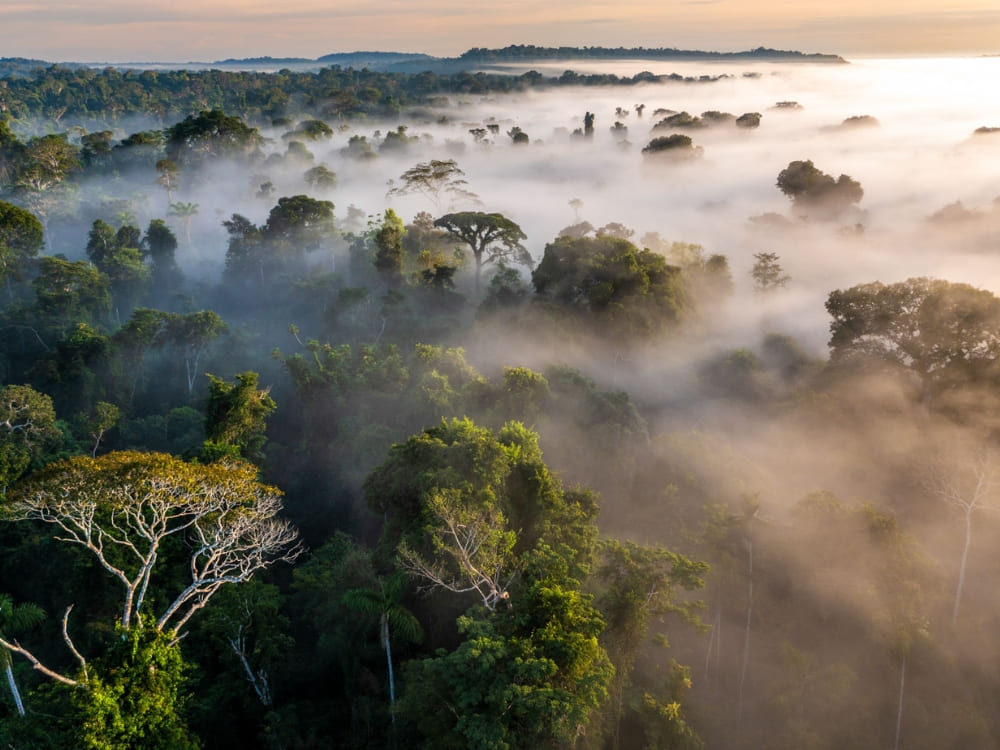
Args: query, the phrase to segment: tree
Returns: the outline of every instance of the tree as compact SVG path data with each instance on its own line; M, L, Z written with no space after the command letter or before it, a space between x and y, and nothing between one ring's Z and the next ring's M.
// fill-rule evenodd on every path
M990 292L963 284L921 277L888 285L876 282L830 292L825 307L831 316L831 359L836 362L859 357L880 361L915 376L920 382L925 405L930 405L932 396L947 389L984 383L994 375L1000 352L1000 300Z
M461 643L450 653L441 648L436 656L408 662L405 674L405 689L399 713L424 737L421 746L455 750L472 747L522 749L571 746L584 733L592 713L607 697L607 687L614 670L597 638L604 625L589 596L582 594L566 558L544 545L526 556L522 576L511 598L511 607L502 607L486 618L470 614L458 618Z
M816 168L811 160L790 162L788 166L779 173L776 183L781 192L791 198L796 209L803 215L813 215L823 218L834 218L853 204L859 203L864 193L860 184L845 174L836 179Z
M69 143L65 134L52 134L33 138L26 144L21 161L18 166L16 181L17 189L30 195L37 195L57 187L74 171L80 167L77 149Z
M394 727L396 722L395 709L396 697L391 645L393 632L411 642L419 642L423 636L419 622L413 614L402 605L399 601L406 589L406 576L399 574L395 574L386 578L378 578L372 588L355 588L344 593L343 600L348 607L362 614L378 617L379 637L380 643L386 655L389 688L391 720Z
M591 713L605 697L613 669L597 638L604 624L590 597L581 591L581 578L590 570L596 539L594 496L584 491L565 491L543 463L536 434L515 422L493 432L466 420L446 421L392 448L386 461L370 474L364 485L368 505L386 519L380 544L382 559L395 557L426 586L450 592L476 604L458 622L461 643L451 652L440 650L432 657L408 662L399 716L423 735L423 746L443 748L492 747L524 748L565 746L582 733Z
M157 161L155 167L159 175L156 182L166 190L168 210L173 202L173 195L177 188L180 169L179 165L174 161L168 158L164 158Z
M531 256L521 243L527 237L516 223L499 213L467 212L447 214L437 219L434 224L471 248L475 261L475 293L479 294L482 267L487 264L503 260L508 260L529 266L533 265Z
M142 248L151 262L151 278L154 299L161 301L168 301L171 295L183 282L183 275L176 262L175 255L178 244L177 239L173 232L162 219L152 219L142 240Z
M313 199L305 195L278 198L278 203L270 211L262 232L265 239L270 243L280 247L281 253L300 261L304 254L325 247L335 232L333 216L334 204L329 201Z
M259 227L242 215L236 214L223 224L230 236L226 257L226 274L245 281L258 280L262 285L267 279L282 273L303 270L306 254L328 247L336 233L333 216L334 206L333 202L314 199L304 195L282 197L271 210L264 225Z
M951 625L957 623L966 576L966 570L972 542L973 517L976 512L982 510L997 510L1000 505L997 495L998 463L992 449L987 448L976 451L961 452L962 459L960 467L950 469L940 464L934 465L924 472L923 483L928 491L947 504L958 509L963 515L965 533L952 608Z
M116 315L120 316L123 311L130 316L150 278L150 272L143 262L139 246L140 229L130 225L124 225L116 231L102 219L94 220L89 236L86 250L89 260L109 279Z
M187 383L189 394L193 392L198 373L199 360L211 342L227 331L227 325L216 312L208 310L185 314L170 314L166 319L165 338L181 350L184 358Z
M680 161L684 161L702 157L703 151L701 146L696 147L689 136L681 134L670 134L672 135L653 138L642 150L643 154L649 156L663 156Z
M542 260L531 275L537 296L563 310L587 315L616 335L629 338L661 332L680 319L686 302L679 268L667 264L663 255L649 250L640 250L626 239L604 235L596 237L560 237L546 246Z
M65 134L51 134L33 138L19 150L14 166L13 193L19 195L27 209L39 217L44 229L52 212L65 196L67 179L80 165L77 149L69 143Z
M288 660L288 654L295 643L285 632L290 621L281 612L284 597L276 585L265 583L256 578L240 586L220 589L201 621L201 627L218 641L226 652L236 659L243 678L250 686L260 703L269 712L274 709L275 696L272 681L275 671Z
M324 190L331 189L336 186L337 178L337 174L324 164L320 164L309 169L304 174L304 179L306 183L312 187Z
M389 286L396 286L402 280L403 254L403 242L406 232L403 222L392 209L386 209L381 225L377 229L373 237L375 248L374 266L386 280Z
M477 195L467 189L467 182L464 178L464 173L453 159L433 161L418 164L404 172L400 177L402 184L389 190L386 196L402 195L417 193L427 198L439 211L442 207L442 199L447 198L449 206L460 201L467 201L474 204L479 202Z
M20 279L27 263L38 255L44 246L44 234L41 222L31 213L10 203L0 201L0 275L7 287L9 296L13 302L13 292L11 286L11 279Z
M41 321L42 330L62 332L66 327L81 321L99 323L104 322L110 309L109 279L88 261L70 262L52 255L40 258L40 273L32 282L36 297L36 309Z
M190 667L185 663L175 636L160 631L118 628L118 636L104 655L94 660L87 672L87 684L70 695L74 712L70 741L74 746L91 750L113 750L142 747L148 750L199 750L201 745L188 728L183 714L191 696L184 691Z
M779 257L776 253L762 252L753 255L755 261L750 273L754 281L754 290L759 293L767 293L785 286L791 277L785 273L779 262Z
M219 109L207 111L202 111L197 115L191 115L166 130L166 153L168 158L178 164L183 165L190 163L198 164L209 158L246 156L264 142L257 128L248 127L240 118L227 115Z
M596 600L607 624L601 639L615 667L615 675L612 681L613 748L619 747L619 730L626 708L625 695L631 686L633 669L652 624L672 612L688 622L697 622L694 606L678 597L678 589L692 590L704 587L703 576L708 569L707 563L694 561L666 549L608 540L601 544L597 576L602 585L602 592ZM684 724L677 704L674 713L674 726ZM648 692L643 691L647 701L652 700Z
M6 385L0 391L0 498L4 495L7 489L35 462L41 458L45 450L59 435L52 400L48 395L38 392L26 385Z
M199 213L199 204L191 202L176 202L170 204L168 215L180 218L184 231L186 245L190 247L191 243L191 224L193 217Z
M119 408L113 404L99 400L95 405L93 413L86 422L85 428L88 434L94 441L91 456L95 458L101 442L106 432L116 426L122 416Z
M30 629L41 622L45 615L43 610L36 605L29 603L22 603L15 606L10 595L6 594L0 594L0 638L7 639L9 634L19 634ZM8 687L18 713L22 718L25 714L24 705L15 679L10 651L4 648L0 654L0 663L6 675Z
M235 449L236 454L248 460L259 463L263 459L262 449L266 439L264 435L267 417L278 407L269 394L270 388L257 389L258 374L252 370L236 375L236 383L229 383L208 373L209 393L205 411L205 425L206 445L225 454L227 448Z
M149 629L168 634L180 631L223 585L247 581L258 571L278 561L290 561L297 557L296 530L277 516L282 506L279 490L258 482L256 466L243 462L223 462L206 465L190 464L166 454L129 452L113 452L95 459L81 456L57 462L32 475L10 497L5 512L11 521L40 521L56 527L56 540L83 548L120 585L122 594L118 622L127 631ZM172 538L183 539L188 583L171 574L157 584L164 572L155 564ZM158 612L150 612L147 598L152 586L164 587ZM27 657L38 670L41 666L29 651L2 638L0 645ZM73 648L64 617L64 639ZM77 685L79 681L62 675L63 683Z

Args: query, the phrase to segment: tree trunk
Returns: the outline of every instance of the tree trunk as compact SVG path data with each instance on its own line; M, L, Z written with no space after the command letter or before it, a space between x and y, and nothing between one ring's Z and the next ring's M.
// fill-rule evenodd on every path
M388 617L387 613L382 613L381 620L381 628L382 644L387 656L387 660L390 700L390 712L392 725L395 727L395 697L394 676L391 652Z
M25 712L21 696L17 687L12 668L11 658L9 654L5 654L6 660L5 669L9 688L17 709L19 715L23 717Z
M951 619L952 626L956 624L959 611L961 598L964 584L968 557L971 545L972 531L972 507L966 509L965 514L965 540L961 560L953 607L952 620Z

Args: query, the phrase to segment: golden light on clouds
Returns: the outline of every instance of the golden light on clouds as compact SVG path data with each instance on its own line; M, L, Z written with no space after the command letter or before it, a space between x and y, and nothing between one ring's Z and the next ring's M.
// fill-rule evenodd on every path
M412 51L452 57L474 46L496 47L514 44L629 47L633 46L739 50L760 46L851 54L977 54L1000 51L1000 8L995 0L966 0L943 7L937 0L887 0L877 3L849 0L838 3L783 0L749 3L744 0L669 0L665 2L610 2L606 0L551 0L541 5L530 0L474 4L445 0L416 3L402 0L369 1L265 0L154 0L141 4L119 0L28 2L17 1L0 3L0 36L2 54L56 60L204 60L258 55L315 57L332 52L363 50Z

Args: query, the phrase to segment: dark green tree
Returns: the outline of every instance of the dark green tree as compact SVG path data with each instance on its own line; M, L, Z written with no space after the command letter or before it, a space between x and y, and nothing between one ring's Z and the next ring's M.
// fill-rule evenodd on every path
M248 126L238 117L226 115L222 110L203 110L198 115L191 115L166 130L166 151L168 159L183 166L190 164L197 165L210 158L229 157L246 157L262 144L262 137L257 129Z
M375 249L374 265L390 287L398 286L402 279L403 259L403 242L406 232L403 222L392 209L386 209L382 222L375 232L373 238Z
M788 166L779 173L776 184L779 189L792 200L797 211L806 216L816 216L820 218L834 218L852 205L859 203L864 193L861 184L843 173L836 179L816 168L811 160L789 162Z
M269 394L270 388L257 389L258 373L247 371L236 376L234 384L208 374L209 392L205 410L206 453L224 455L234 452L239 456L259 464L263 457L262 451L265 441L266 420L277 406Z
M27 470L44 456L46 449L56 441L60 434L55 423L55 414L51 397L26 385L6 385L0 391L0 498L4 495L7 489Z
M471 249L475 262L475 294L479 296L482 267L490 263L506 260L530 266L532 262L531 256L521 243L527 237L516 223L499 213L469 212L461 212L443 215L434 222L434 226L441 228L454 238L467 245Z
M915 375L920 380L925 404L929 404L933 396L947 389L984 382L995 376L1000 349L1000 300L989 291L963 284L928 278L913 278L893 284L871 283L831 292L825 306L831 317L831 358L835 363L859 357L884 363Z
M44 246L44 235L41 222L31 213L10 203L0 201L0 276L7 288L10 301L14 301L11 281L21 279L27 263L38 255Z
M661 254L648 250L640 250L627 240L604 235L596 237L560 237L546 246L543 258L531 276L538 296L564 311L582 313L618 336L629 338L663 332L680 319L686 304L680 269L669 265Z

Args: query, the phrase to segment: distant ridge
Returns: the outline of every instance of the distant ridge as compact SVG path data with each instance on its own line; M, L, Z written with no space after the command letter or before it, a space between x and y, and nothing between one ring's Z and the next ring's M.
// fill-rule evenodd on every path
M501 49L471 48L457 59L466 61L491 62L522 60L575 59L627 59L728 60L764 59L768 60L847 63L842 57L832 54L808 53L759 47L752 50L737 52L726 52L691 50L681 50L673 48L663 48L551 47L539 47L532 45L510 45Z
M260 56L262 57L238 58L229 58L210 63L216 65L232 65L255 64L271 65L278 64L291 64L310 63L317 62L309 58L293 57L284 57L276 58L269 56Z
M754 61L833 63L847 63L838 55L773 49L762 47L740 52L681 50L673 48L543 47L532 45L510 45L500 49L472 48L457 57L448 58L419 53L360 51L331 53L317 58L257 56L244 58L229 58L212 62L160 63L155 61L122 63L92 62L55 62L23 58L0 58L0 78L29 75L33 70L56 65L67 68L115 68L120 70L153 68L164 69L187 69L232 68L247 70L281 67L287 67L302 71L337 65L344 68L368 69L374 72L417 73L428 71L440 74L455 74L472 68L512 62L542 62L556 60L619 59L697 61Z
M435 60L440 59L423 53L411 53L364 51L344 53L333 53L317 58L317 62L326 62L338 64L345 61L370 59L381 63L417 60Z

